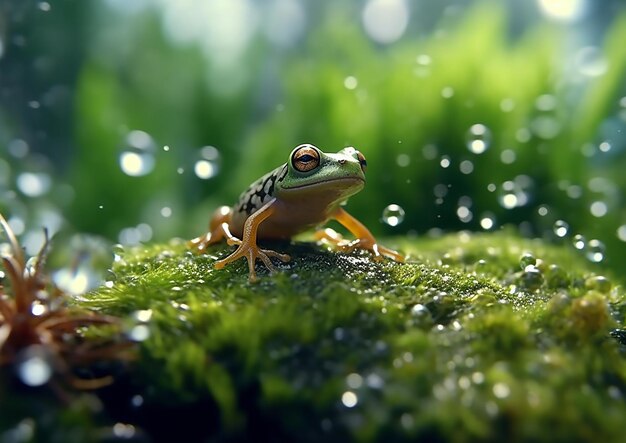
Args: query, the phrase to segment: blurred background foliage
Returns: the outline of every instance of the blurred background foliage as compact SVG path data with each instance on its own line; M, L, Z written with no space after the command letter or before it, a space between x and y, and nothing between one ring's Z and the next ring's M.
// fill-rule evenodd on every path
M43 241L42 225L61 236L87 232L121 244L166 240L173 236L191 237L204 231L213 207L232 203L248 184L285 160L295 145L308 141L329 152L352 144L368 158L368 186L350 201L348 209L378 235L429 235L458 230L494 230L513 223L522 234L571 243L592 261L617 269L626 257L626 212L624 205L626 154L626 7L618 0L595 3L590 0L484 1L384 0L333 2L222 0L106 0L0 0L0 208L32 254Z

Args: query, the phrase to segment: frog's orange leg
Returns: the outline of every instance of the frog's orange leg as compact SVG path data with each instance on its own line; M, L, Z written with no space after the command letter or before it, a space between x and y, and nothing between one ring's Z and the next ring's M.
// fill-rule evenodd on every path
M209 245L217 243L223 239L226 238L229 243L234 240L239 240L231 234L229 229L229 225L232 215L232 209L227 206L222 206L214 211L209 224L209 230L206 234L193 239L189 243L191 247L195 247L200 252L204 251Z
M256 259L260 259L271 272L275 272L276 268L271 262L270 257L275 257L284 262L290 261L290 256L286 254L281 254L272 250L260 249L257 244L257 233L259 225L274 213L276 209L275 204L276 200L274 197L248 218L244 223L242 239L240 240L233 236L228 237L228 243L238 245L238 248L229 256L215 263L215 268L220 269L229 263L243 257L247 258L249 270L249 281L253 282L257 280L255 269L255 265Z
M331 218L336 220L349 230L356 238L353 242L345 242L340 235L333 232L324 231L320 231L316 234L317 238L323 238L334 243L346 251L350 252L355 249L365 249L370 251L377 257L384 255L398 262L404 262L404 256L393 250L378 244L376 240L369 230L361 223L342 208L339 206L331 216Z

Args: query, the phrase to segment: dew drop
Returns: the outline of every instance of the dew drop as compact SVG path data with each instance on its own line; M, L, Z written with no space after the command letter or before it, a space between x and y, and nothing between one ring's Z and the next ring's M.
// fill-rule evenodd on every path
M528 253L524 253L520 258L519 262L521 269L525 269L530 266L535 266L537 262L536 258L532 254Z
M474 165L471 161L467 160L463 160L459 165L460 172L466 175L467 175L471 174L474 170Z
M356 373L350 373L346 378L346 382L347 386L351 389L359 389L363 384L363 378L360 374Z
M506 384L501 382L494 384L492 391L495 397L499 399L503 399L507 398L510 394L510 387Z
M97 286L98 281L99 281L92 269L85 265L72 268L66 268L58 270L52 274L52 279L57 287L64 292L73 296L78 296Z
M396 204L390 204L383 210L382 217L382 221L386 224L393 227L397 226L403 222L405 216L405 212L403 208Z
M582 250L586 247L586 240L584 236L580 234L576 234L573 238L572 242L575 249Z
M596 239L593 239L589 241L585 250L585 255L589 261L596 263L602 262L604 259L605 249L605 245L601 241Z
M153 312L151 309L146 309L144 310L140 310L136 311L133 313L133 317L138 321L144 323L148 322L151 320Z
M481 154L485 152L489 147L491 142L491 131L485 125L481 124L473 124L469 129L466 135L466 144L468 148L472 153L477 154Z
M544 279L543 275L539 269L533 265L528 265L530 266L526 266L521 276L521 283L525 288L529 290L534 291L540 288L543 283Z
M610 280L604 276L598 275L600 276L594 276L590 277L585 280L585 287L590 290L594 290L599 292L605 294L609 293L612 287L612 284Z
M355 90L358 85L358 80L353 76L349 76L344 79L344 87L349 90Z
M607 214L608 210L607 204L605 202L601 201L594 201L590 206L590 213L595 217L599 218L603 217Z
M546 275L546 281L549 287L554 288L567 287L569 284L567 272L561 267L555 264L551 264L548 268Z
M48 192L52 183L50 176L44 173L24 172L18 175L16 184L19 190L25 195L29 197L38 197Z
M362 19L365 30L368 36L373 40L379 43L387 44L392 43L399 39L404 33L407 27L409 19L409 15L408 4L406 0L369 0L364 7Z
M430 312L428 308L424 305L419 303L414 305L411 309L411 315L418 318L426 317L430 317Z
M553 227L553 231L557 237L563 238L564 237L568 234L569 230L569 224L566 222L562 220L558 220L554 223Z
M148 326L144 324L140 324L133 327L128 333L128 337L133 341L137 342L141 342L147 340L150 336L150 330Z
M588 77L596 77L604 75L608 68L608 62L599 47L591 46L587 46L580 49L575 56L575 63L580 73Z
M154 155L156 150L156 145L150 134L139 130L133 130L126 135L123 149L119 157L119 163L122 170L126 175L135 177L147 175L152 171L155 165L155 159Z
M194 172L197 177L204 180L210 179L218 174L219 168L220 152L213 146L206 146L200 149L200 158L195 163L193 167Z
M356 406L358 402L358 398L356 394L351 391L347 391L342 394L342 396L341 400L344 406L348 408L352 408Z
M32 387L41 386L49 381L52 375L52 368L49 360L49 356L45 349L39 345L32 345L21 352L18 358L18 363L16 367L18 377L24 384Z
M626 242L626 224L625 224L618 227L616 234L619 240Z

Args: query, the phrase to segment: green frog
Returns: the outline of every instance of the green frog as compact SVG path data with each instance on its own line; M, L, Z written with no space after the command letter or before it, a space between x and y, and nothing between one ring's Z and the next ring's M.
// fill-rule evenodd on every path
M191 245L202 253L208 246L226 239L228 245L236 245L237 249L227 257L216 262L214 268L221 269L230 262L246 257L249 269L249 281L256 281L255 263L258 258L273 273L276 269L270 258L275 258L287 263L291 256L271 250L258 248L257 239L288 239L299 233L322 225L330 220L336 220L350 231L356 238L348 242L333 230L318 230L314 236L319 240L327 240L342 250L348 252L358 249L368 250L376 257L386 256L398 262L404 261L403 255L379 244L367 228L343 209L342 204L351 196L363 189L365 182L366 159L362 153L352 147L347 147L336 153L325 153L312 144L301 144L292 151L287 162L257 180L241 194L237 203L233 207L223 206L216 210L209 224L209 232L192 240Z

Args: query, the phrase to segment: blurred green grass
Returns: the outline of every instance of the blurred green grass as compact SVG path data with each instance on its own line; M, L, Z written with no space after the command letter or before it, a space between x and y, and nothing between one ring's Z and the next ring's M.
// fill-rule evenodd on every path
M626 222L623 204L625 184L623 173L626 123L619 98L625 95L626 54L620 47L626 39L626 14L615 18L597 49L607 71L591 77L581 74L572 50L571 28L540 20L511 35L512 10L497 2L484 1L460 8L457 14L443 14L431 33L411 33L390 46L372 42L354 16L357 3L318 9L315 23L292 49L278 51L262 38L255 38L234 68L223 70L197 44L174 42L166 35L159 11L153 7L123 19L94 2L79 7L97 29L89 39L80 43L83 53L77 65L71 138L74 147L61 178L73 188L73 200L60 208L75 231L99 234L117 241L121 229L143 223L151 225L154 241L176 236L190 237L203 231L214 206L233 203L250 182L285 160L294 145L308 141L329 152L353 144L368 158L368 185L362 193L352 198L347 209L378 234L424 233L428 231L483 230L482 219L492 220L494 229L512 223L525 235L568 241L577 233L606 244L605 265L615 267L626 257L626 248L615 232ZM154 138L155 169L143 177L131 177L120 171L119 158L129 131L142 129ZM192 172L202 146L213 145L220 151L219 174L204 181ZM485 125L490 135L486 151L478 154L468 149L468 131L475 124ZM404 222L394 228L380 222L383 209L390 203L400 204L406 212ZM565 240L556 237L552 227L558 219L570 224ZM589 211L594 202L605 204L607 214L597 217ZM598 148L603 141L611 145L607 153ZM163 207L171 208L171 215L163 216ZM19 126L8 122L9 132Z

